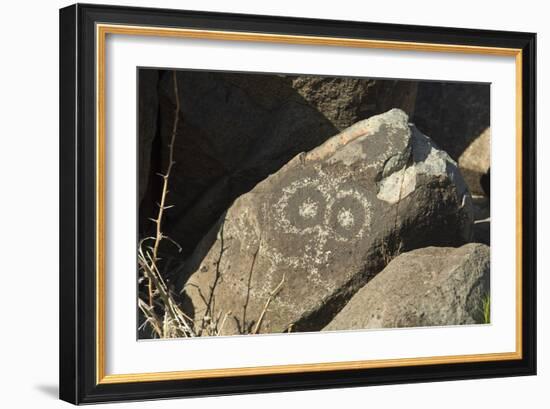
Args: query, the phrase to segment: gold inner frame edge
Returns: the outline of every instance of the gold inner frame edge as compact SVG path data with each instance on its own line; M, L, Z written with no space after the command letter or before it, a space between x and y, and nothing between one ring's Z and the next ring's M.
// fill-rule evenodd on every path
M311 373L328 371L462 363L518 360L522 358L522 142L522 49L461 45L343 38L209 30L124 25L110 24L96 24L96 198L96 384L102 384L159 381L276 374ZM104 257L105 235L105 43L107 34L205 39L216 40L279 43L286 44L332 46L410 51L419 51L509 56L515 56L516 75L516 273L516 350L512 352L388 359L265 366L122 374L105 374L105 272Z

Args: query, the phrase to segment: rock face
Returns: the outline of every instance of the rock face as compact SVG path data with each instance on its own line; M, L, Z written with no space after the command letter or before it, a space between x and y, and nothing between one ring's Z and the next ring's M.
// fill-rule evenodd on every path
M478 195L489 195L489 192L487 188L484 189L482 185L482 177L489 172L490 164L490 154L491 146L490 139L491 137L490 128L487 128L468 146L458 159L458 164L471 193Z
M189 301L187 311L199 323L204 317L231 312L233 317L224 327L223 335L249 333L264 315L258 332L310 331L323 329L358 289L383 268L396 252L431 245L460 245L470 240L472 232L472 216L471 197L454 161L414 127L409 125L407 115L401 110L393 109L388 112L357 123L311 151L297 155L278 171L238 198L199 244L181 272L180 282ZM270 307L262 314L267 303Z
M489 294L490 272L490 248L484 244L470 243L459 248L431 247L419 249L400 255L390 262L387 267L361 289L323 330L341 330L456 325L484 323L483 306Z
M345 78L182 71L177 74L181 108L174 155L175 163L170 182L170 203L175 205L165 216L165 232L182 246L184 255L189 253L235 198L248 191L299 153L313 149L335 134L360 120L396 107L412 113L417 83L402 81L380 81L352 78ZM166 148L171 136L175 103L172 72L161 72L159 83L159 118L158 145ZM160 178L152 177L151 197L146 200L153 204L158 201ZM152 155L162 155L155 161L161 166L151 173L161 172L167 159L167 148ZM140 185L144 183L141 179L150 173L144 161L140 171ZM154 213L144 215L143 219L154 217Z

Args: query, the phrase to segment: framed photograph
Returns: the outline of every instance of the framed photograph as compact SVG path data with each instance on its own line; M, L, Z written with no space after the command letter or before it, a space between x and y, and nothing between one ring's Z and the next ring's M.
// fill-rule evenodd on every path
M60 10L60 398L76 404L102 402L525 375L536 374L535 34L528 33L90 5L74 5Z

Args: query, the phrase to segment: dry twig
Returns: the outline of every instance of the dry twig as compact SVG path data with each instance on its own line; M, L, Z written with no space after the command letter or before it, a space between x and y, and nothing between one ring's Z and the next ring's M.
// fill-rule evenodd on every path
M174 117L171 139L169 145L169 155L166 173L160 175L163 179L163 183L161 195L161 200L158 204L159 208L157 218L152 220L156 223L156 233L152 253L152 259L154 264L157 264L158 260L158 252L159 246L164 236L161 229L162 225L163 211L173 206L166 206L166 199L168 191L168 183L172 168L175 163L173 158L174 152L174 146L179 120L180 103L176 71L174 69L173 74L173 83L175 100ZM152 307L153 303L153 291L152 282L150 279L148 283L149 297L149 306Z
M262 322L270 304L277 294L278 294L282 287L284 283L285 279L284 273L281 281L277 286L270 294L267 300L261 313L254 329L251 334L257 334L260 328Z

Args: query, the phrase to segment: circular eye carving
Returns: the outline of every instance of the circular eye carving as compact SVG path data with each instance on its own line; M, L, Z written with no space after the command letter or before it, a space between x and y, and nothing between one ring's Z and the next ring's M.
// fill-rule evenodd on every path
M285 213L290 225L300 230L311 228L323 224L323 217L326 207L326 200L321 192L311 185L307 185L302 187L297 188L288 200Z
M370 204L363 196L356 192L352 191L346 193L342 193L332 202L327 210L327 224L337 236L337 239L345 241L361 236L370 223Z
M314 233L317 238L315 246L318 251L322 251L326 243L331 237L338 241L346 241L362 237L365 231L369 229L371 218L371 205L365 195L354 187L345 186L335 181L318 180L311 178L305 178L293 182L282 189L282 194L273 207L274 224L285 233L307 235Z

